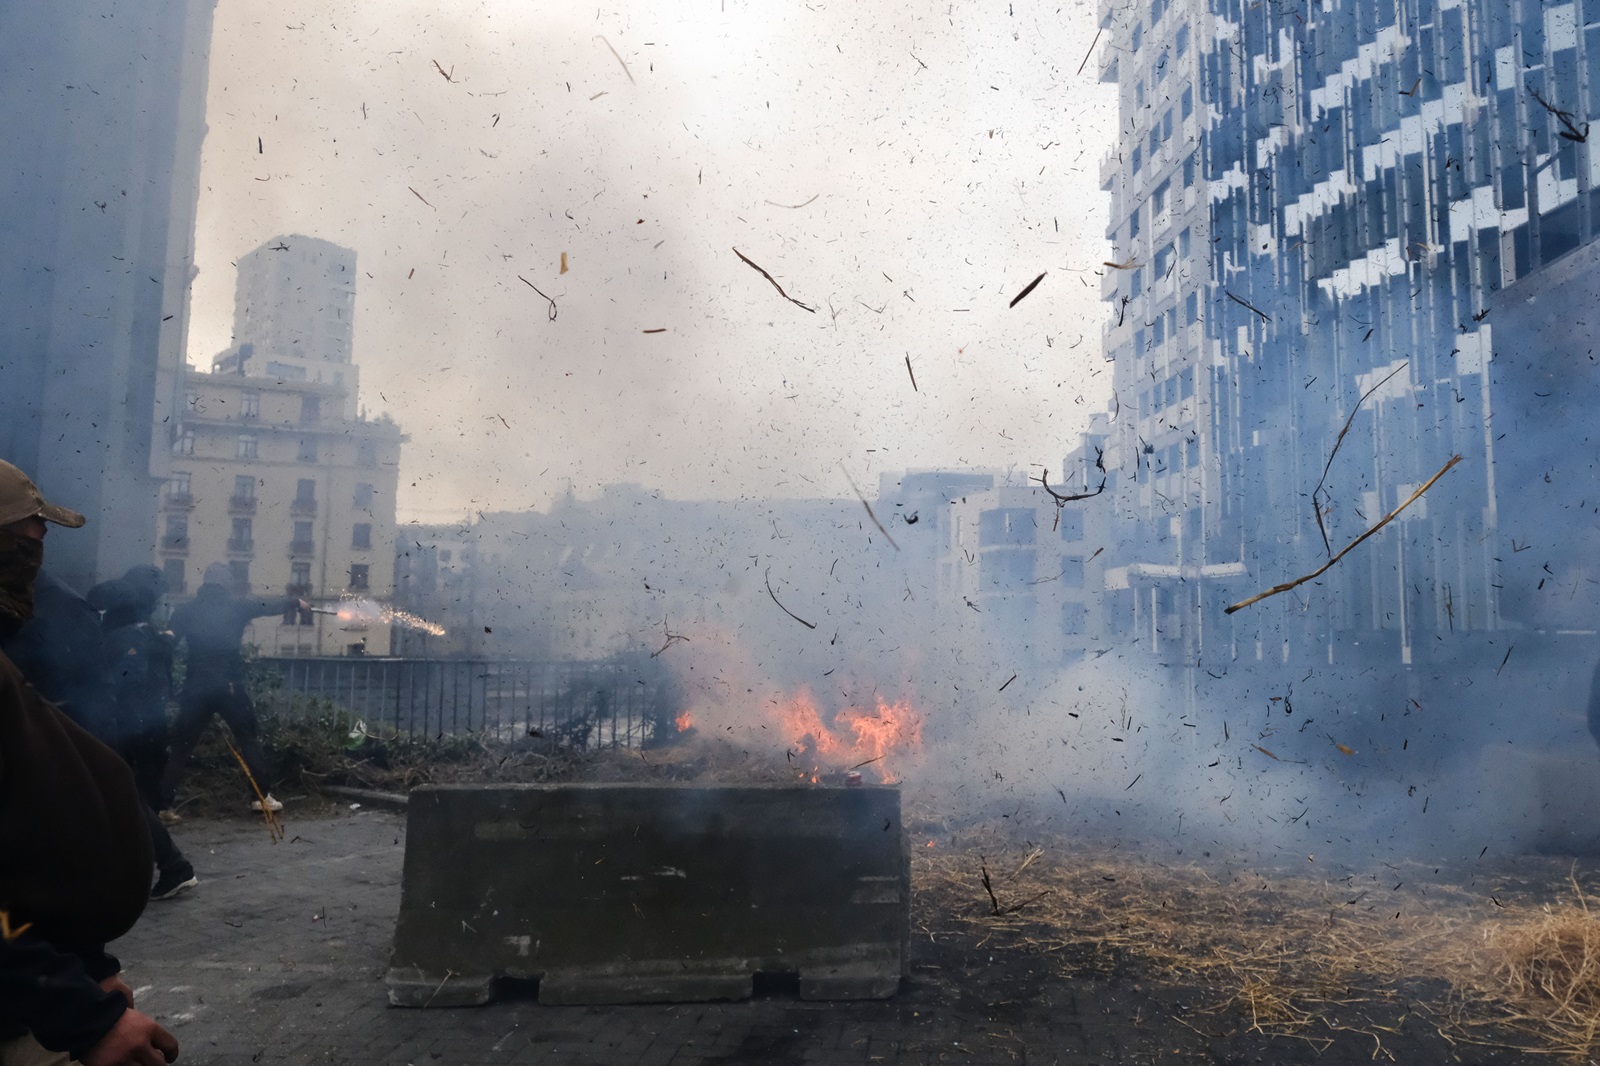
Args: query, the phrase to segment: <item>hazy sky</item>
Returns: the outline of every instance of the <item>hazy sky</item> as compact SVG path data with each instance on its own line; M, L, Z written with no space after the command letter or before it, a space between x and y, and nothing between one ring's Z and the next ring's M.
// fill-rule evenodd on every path
M868 490L878 471L930 466L1058 469L1073 436L1108 398L1110 373L1099 352L1105 205L1097 174L1116 122L1114 94L1083 61L1096 34L1094 3L692 0L590 7L508 0L441 3L219 0L201 181L190 361L203 367L230 342L235 258L277 234L310 234L354 248L359 256L355 348L367 411L389 411L412 437L402 458L401 518L452 519L474 510L540 507L571 482L582 496L601 483L632 480L680 497L849 495L841 464ZM807 311L786 300L732 249L765 268ZM1012 310L1007 303L1043 270L1044 282Z

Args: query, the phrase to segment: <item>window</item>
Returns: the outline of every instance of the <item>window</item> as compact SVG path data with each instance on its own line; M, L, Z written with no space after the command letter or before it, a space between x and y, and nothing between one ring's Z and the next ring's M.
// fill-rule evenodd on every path
M979 520L979 542L981 546L1006 545L1025 545L1034 543L1036 530L1035 514L1030 508L997 508L981 512Z
M169 478L166 485L166 494L168 503L172 505L187 505L192 504L191 488L191 474L187 472L174 472Z
M317 395L306 394L301 397L300 423L309 425L321 422L321 397Z
M316 438L301 438L298 443L297 452L297 462L306 463L316 463L318 459L318 442Z
M1014 591L1023 587L1034 578L1034 553L1030 550L998 549L982 553L980 570L983 585L986 591L1010 590Z
M356 483L353 495L353 506L359 509L369 510L373 507L375 492L373 483Z
M295 497L296 502L314 502L316 495L316 479L298 479Z
M195 445L195 433L191 430L184 430L176 435L171 446L174 454L189 456L194 455Z
M241 434L236 440L236 458L244 460L254 460L258 458L258 438L253 434Z
M1174 47L1176 56L1180 58L1186 54L1189 44L1189 26L1185 24L1179 27L1176 33Z
M1160 183L1151 195L1151 204L1152 226L1156 225L1154 220L1159 218L1166 210L1170 188L1170 181Z
M189 528L187 515L169 515L166 519L161 545L163 549L175 551L186 551L188 547Z
M1074 589L1080 589L1084 586L1085 574L1085 563L1082 558L1075 556L1068 556L1061 559L1061 581L1064 587Z
M1158 282L1167 279L1175 264L1175 249L1173 244L1169 243L1159 250L1154 261L1154 280Z
M369 588L369 564L351 564L350 569L349 588L355 590L365 590Z
M357 465L364 467L373 467L377 465L377 453L376 444L371 441L363 441L358 444L357 459Z
M303 562L291 563L289 584L287 594L304 599L311 594L311 568L309 563ZM313 625L315 620L314 612L307 610L303 611L292 605L284 614L283 621L284 625L308 626Z
M1074 509L1063 508L1059 513L1059 525L1061 540L1071 542L1084 540L1084 516L1082 511Z
M181 593L186 591L185 568L185 559L173 557L162 560L162 570L169 593Z
M233 579L233 586L236 593L243 594L248 593L250 589L250 562L246 560L230 560L227 564Z
M353 550L371 550L371 523L357 523L353 526L351 546Z
M261 396L259 391L253 390L246 390L241 393L240 404L240 414L242 418L252 419L260 417L260 406Z
M1084 635L1087 624L1088 617L1087 605L1081 602L1069 602L1062 605L1062 634L1070 636Z
M1184 88L1181 98L1180 106L1181 118L1186 119L1193 113L1193 86Z
M310 554L314 549L313 523L309 521L295 521L292 525L292 533L290 549L292 554Z
M232 521L231 533L228 544L229 551L246 552L253 550L253 519L246 517L234 517Z

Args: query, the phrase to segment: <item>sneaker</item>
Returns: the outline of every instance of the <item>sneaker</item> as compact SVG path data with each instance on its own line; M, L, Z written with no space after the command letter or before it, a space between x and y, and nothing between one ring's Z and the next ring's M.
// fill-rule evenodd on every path
M277 812L283 810L283 804L274 798L272 794L268 793L265 797L264 801L259 799L252 802L250 806L252 811L261 812L264 806L267 811Z
M163 809L157 812L159 820L166 826L173 826L178 824L183 821L183 817L176 810L170 809Z
M162 871L150 893L151 900L157 901L173 899L197 885L198 881L191 866L186 863L184 865L168 871Z

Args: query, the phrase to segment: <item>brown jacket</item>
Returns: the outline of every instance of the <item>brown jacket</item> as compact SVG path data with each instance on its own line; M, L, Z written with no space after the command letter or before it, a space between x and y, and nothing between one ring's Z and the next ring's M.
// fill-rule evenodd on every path
M98 982L115 971L116 963L105 954L105 945L130 930L148 900L153 857L139 796L126 763L38 695L6 657L0 653L0 910L5 912L13 938L0 944L0 1038L30 1029L46 1048L79 1053L98 1041L122 1013L120 996L101 991Z

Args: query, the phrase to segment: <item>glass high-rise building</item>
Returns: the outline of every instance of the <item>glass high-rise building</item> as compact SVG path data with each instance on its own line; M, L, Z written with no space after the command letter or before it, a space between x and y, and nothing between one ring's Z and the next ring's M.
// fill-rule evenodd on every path
M1134 534L1108 576L1109 615L1172 661L1231 658L1334 662L1355 652L1405 664L1433 656L1443 635L1471 640L1517 628L1594 630L1589 557L1599 556L1578 505L1600 506L1586 426L1599 399L1594 309L1600 300L1600 179L1600 81L1600 0L1323 0L1294 4L1232 0L1147 0L1103 5L1103 79L1118 83L1122 135L1101 166L1112 200L1105 350L1114 363L1113 445L1108 456L1124 474L1118 504ZM1228 616L1226 605L1314 570L1401 504L1457 454L1462 460L1410 508L1315 581Z

